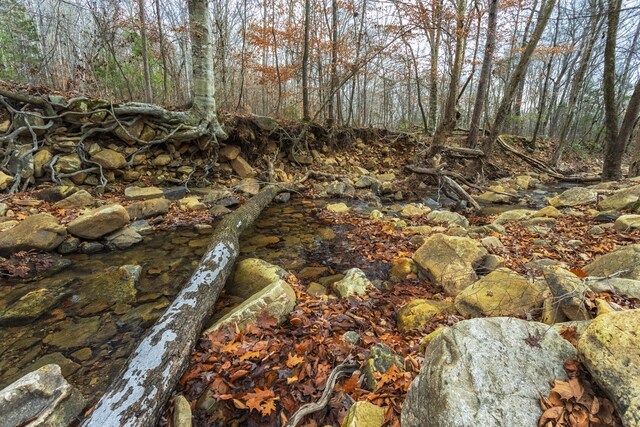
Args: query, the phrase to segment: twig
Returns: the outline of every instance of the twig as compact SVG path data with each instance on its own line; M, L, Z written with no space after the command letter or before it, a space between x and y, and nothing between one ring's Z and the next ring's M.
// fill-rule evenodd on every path
M284 427L296 427L302 420L306 416L321 410L327 406L331 394L335 386L336 381L340 376L353 373L358 367L358 365L350 363L352 359L350 354L342 363L335 367L329 376L322 395L318 401L309 403L302 406L296 411Z

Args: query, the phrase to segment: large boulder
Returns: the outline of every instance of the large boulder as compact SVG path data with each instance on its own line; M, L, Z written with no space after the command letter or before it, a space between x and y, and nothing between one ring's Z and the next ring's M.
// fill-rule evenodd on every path
M37 214L28 217L21 222L16 226L0 233L0 255L6 256L19 251L27 251L31 250L50 251L54 250L64 239L66 235L66 231L65 227L59 224L56 218L48 214Z
M267 315L275 318L278 323L284 320L290 312L294 309L296 302L296 294L292 287L283 280L277 280L251 296L230 312L215 323L205 331L205 334L213 332L223 326L231 325L243 330L248 325L255 322L262 315Z
M591 317L584 304L584 300L589 289L578 276L558 265L551 265L543 268L543 273L548 286L553 296L553 306L562 313L570 320L577 321L590 319Z
M586 285L595 292L610 292L614 294L623 295L634 298L640 299L640 280L635 280L615 277L613 278L606 278L599 280L594 280L586 279Z
M94 198L90 193L85 190L80 190L63 199L53 204L53 209L78 209L95 206L96 202Z
M285 270L280 267L257 258L248 258L238 262L236 265L230 281L226 285L226 290L229 295L238 296L246 299L252 295L273 283L289 275Z
M640 215L636 214L631 214L627 215L623 215L617 218L614 224L614 229L623 232L629 232L640 229Z
M576 358L576 350L548 325L511 318L481 318L460 322L442 331L428 346L420 373L412 383L402 407L401 421L402 427L469 427L536 426L542 411L539 405L540 394L548 391L550 380L567 378L563 369L564 360Z
M397 325L400 332L404 332L425 326L432 318L438 314L451 312L453 309L453 304L448 300L439 301L420 299L416 299L403 306L397 313Z
M519 274L507 268L499 268L463 290L455 299L455 308L463 316L469 318L487 316L523 316L539 309L542 305L543 299L543 290L538 286Z
M593 378L612 400L625 426L632 427L640 426L640 351L640 331L638 327L640 323L640 310L626 310L602 315L593 320L579 340L577 347L581 359L591 374Z
M605 199L599 202L599 209L603 211L614 210L624 210L633 208L639 201L640 197L640 184L635 186L619 190L610 195Z
M480 266L488 253L480 243L470 238L450 236L442 234L436 234L429 237L419 249L413 254L413 259L429 278L442 286L447 294L456 295L477 280L475 268Z
M598 258L583 268L588 275L602 277L618 273L617 277L626 278L636 280L640 280L640 243L623 247Z
M72 234L78 237L88 239L96 239L121 228L129 222L130 218L125 208L119 205L115 204L97 208L88 212L72 221L68 225L68 231Z
M358 295L361 296L366 294L367 290L374 286L363 271L357 268L353 268L345 272L345 277L331 285L333 290L340 298L347 298L354 295Z
M569 207L592 204L596 203L598 194L595 190L583 187L573 187L554 197L549 199L549 204L557 208L562 207Z
M26 375L4 389L0 391L0 411L1 415L0 426L31 426L66 427L72 423L81 412L85 404L84 398L79 391L65 380L58 365L50 364Z

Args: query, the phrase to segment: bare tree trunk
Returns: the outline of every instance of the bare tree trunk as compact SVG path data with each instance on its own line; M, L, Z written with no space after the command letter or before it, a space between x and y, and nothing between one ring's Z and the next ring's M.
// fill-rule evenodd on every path
M529 60L545 28L549 18L555 5L556 0L546 0L542 7L535 27L531 37L516 67L507 84L496 114L490 133L490 135L484 150L487 155L491 154L495 140L501 132L518 84L523 77L527 68Z
M621 144L623 144L623 152L626 151L626 147L627 147L631 137L639 115L640 113L640 78L636 83L635 87L628 104L618 136Z
M433 2L432 23L433 21L432 27L429 32L430 36L430 51L431 55L430 62L430 72L429 107L429 128L435 131L437 124L438 94L438 64L439 48L441 33L441 0L436 0Z
M309 121L310 119L309 98L308 89L309 84L308 79L309 55L309 46L310 24L310 0L305 0L304 12L305 16L304 21L304 39L303 46L302 69L302 85L303 107L303 121Z
M162 21L160 5L160 0L155 0L155 6L158 29L160 54L162 62L163 70L163 93L162 102L165 103L168 92L168 68L166 55L166 51L163 26Z
M478 133L488 87L489 80L493 61L493 56L495 49L498 0L490 0L489 5L489 11L487 27L487 36L483 62L480 74L474 108L471 120L469 134L467 140L467 146L471 148L477 148L477 143Z
M145 102L149 103L153 102L150 68L147 51L146 15L144 8L144 0L138 0L140 26L141 44L141 52L143 63L144 85L144 92Z
M584 35L586 40L581 53L580 63L572 81L569 98L567 106L568 109L561 126L558 146L554 150L551 161L551 166L557 166L568 143L568 130L573 119L577 102L585 75L589 65L593 48L599 36L599 31L602 21L594 8L593 14L590 20L590 24Z
M211 238L211 243L197 269L165 312L145 335L131 356L120 378L113 382L82 424L83 427L154 427L162 413L162 409L187 366L192 352L205 321L211 316L213 307L239 253L239 236L258 216L277 194L279 190L277 186L267 186L260 193L234 212L226 216L217 227Z
M618 138L619 127L618 126L618 111L616 101L615 78L615 53L617 32L620 12L621 0L609 0L607 15L607 28L604 58L603 90L604 98L605 120L604 124L606 132L605 143L605 148L602 177L602 181L616 180L622 177L622 173L621 166L625 143Z
M456 107L458 96L458 88L460 80L464 57L466 35L465 22L466 0L457 0L456 29L456 45L450 83L445 108L441 122L436 131L431 146L429 150L428 157L432 157L439 153L446 139L455 126L457 115Z
M635 177L640 176L640 126L636 120L635 133L635 137L631 144L632 155L632 159L631 164L629 168L629 177Z
M211 22L208 6L208 0L189 0L188 4L193 63L192 104L191 113L206 123L212 134L221 139L226 139L227 135L218 122L215 96L213 46Z
M335 125L334 108L334 100L338 82L337 71L338 28L338 15L337 11L338 7L337 0L332 0L332 14L331 25L332 29L331 38L331 54L330 77L330 99L328 105L328 114L327 125L330 129Z

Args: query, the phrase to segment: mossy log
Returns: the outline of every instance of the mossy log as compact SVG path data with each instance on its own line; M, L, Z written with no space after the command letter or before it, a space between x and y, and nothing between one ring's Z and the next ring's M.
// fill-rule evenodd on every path
M156 425L164 407L179 379L187 367L192 352L206 320L211 316L213 307L239 253L239 235L254 222L260 213L280 191L279 187L270 184L240 208L225 217L214 230L210 245L196 270L164 314L145 335L129 359L122 373L109 387L93 410L81 424L85 427L148 427Z

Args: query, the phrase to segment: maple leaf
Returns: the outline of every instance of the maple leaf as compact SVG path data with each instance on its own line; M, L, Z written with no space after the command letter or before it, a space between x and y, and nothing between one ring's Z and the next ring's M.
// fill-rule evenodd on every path
M290 368L293 368L298 365L304 361L304 358L296 355L291 355L293 354L289 353L288 358L286 362L286 366Z
M233 352L237 351L241 343L237 342L231 342L223 346L221 350L224 352Z
M255 358L260 358L260 352L254 351L248 351L240 357L240 360L243 361Z
M254 389L254 393L248 393L245 395L246 405L250 410L255 410L262 413L265 409L264 405L269 402L277 399L274 394L273 390L267 389L261 389L257 387Z
M267 416L271 414L275 409L275 399L269 399L264 403L263 408L261 412L264 416Z

